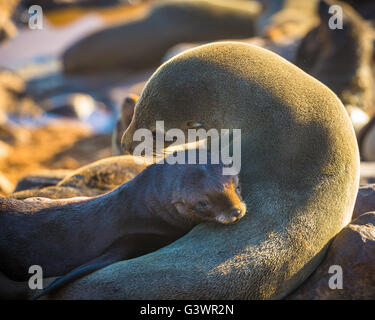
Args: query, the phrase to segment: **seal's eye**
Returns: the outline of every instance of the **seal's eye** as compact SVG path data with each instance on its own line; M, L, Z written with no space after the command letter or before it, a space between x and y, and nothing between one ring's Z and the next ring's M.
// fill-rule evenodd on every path
M195 207L196 210L199 211L205 210L209 208L210 206L209 202L205 201L199 201Z

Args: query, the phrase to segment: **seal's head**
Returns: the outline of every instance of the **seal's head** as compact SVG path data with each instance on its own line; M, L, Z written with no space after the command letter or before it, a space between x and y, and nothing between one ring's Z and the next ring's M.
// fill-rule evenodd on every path
M216 221L223 224L231 224L236 222L244 216L246 212L246 206L242 200L239 179L238 175L222 175L222 165L218 164L193 165L185 164L181 174L182 179L176 179L176 184L173 195L173 203L178 213L196 223L207 221Z

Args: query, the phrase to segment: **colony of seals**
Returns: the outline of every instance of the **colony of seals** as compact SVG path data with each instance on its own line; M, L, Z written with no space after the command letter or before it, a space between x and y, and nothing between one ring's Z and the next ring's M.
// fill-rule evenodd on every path
M242 129L242 165L240 175L243 196L249 213L235 225L226 227L210 223L201 224L172 244L144 256L113 264L69 284L46 298L67 299L274 299L283 298L302 283L313 271L321 261L331 240L350 220L359 183L359 155L354 130L343 105L334 93L320 82L279 56L267 50L236 42L223 42L209 44L184 52L165 63L155 72L146 85L136 105L133 120L123 136L123 141L129 151L134 150L133 133L138 127L153 129L156 120L165 120L165 129L180 128L185 131L191 121L199 121L206 128Z

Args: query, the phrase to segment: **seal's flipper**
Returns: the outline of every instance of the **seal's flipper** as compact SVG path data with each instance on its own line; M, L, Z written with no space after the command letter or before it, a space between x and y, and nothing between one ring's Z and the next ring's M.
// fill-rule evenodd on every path
M32 300L36 300L45 295L67 283L93 272L99 269L109 265L117 261L119 261L124 258L123 254L111 254L105 253L104 255L100 256L81 266L74 269L67 274L56 279L47 287L30 299Z

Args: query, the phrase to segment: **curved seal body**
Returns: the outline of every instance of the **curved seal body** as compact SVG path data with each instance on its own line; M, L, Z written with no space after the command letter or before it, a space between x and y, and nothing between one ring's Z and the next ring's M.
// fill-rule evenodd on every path
M69 299L275 299L284 297L304 281L319 264L330 241L350 220L357 191L359 176L359 156L354 132L345 109L335 94L324 85L284 59L267 50L235 42L211 43L185 52L162 65L149 80L136 105L133 119L123 137L123 142L131 152L135 146L131 138L137 128L153 128L156 120L164 120L165 130L178 127L185 131L190 121L198 121L207 129L241 129L242 149L241 174L242 194L247 206L247 214L238 224L224 228L210 223L201 224L173 244L145 256L111 265L69 285L49 298Z

